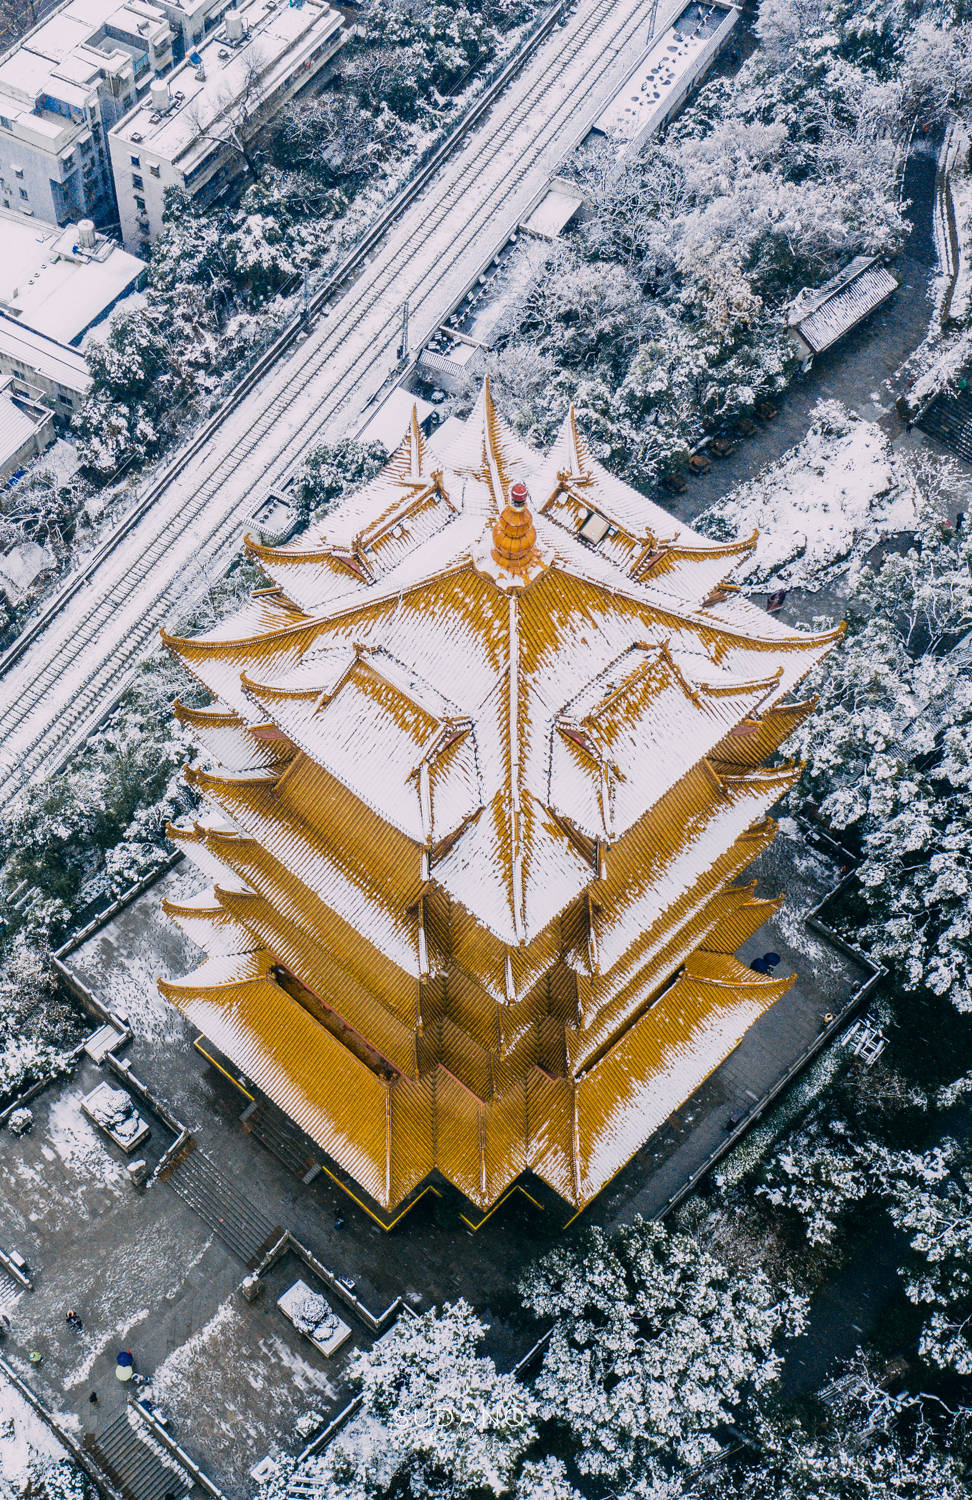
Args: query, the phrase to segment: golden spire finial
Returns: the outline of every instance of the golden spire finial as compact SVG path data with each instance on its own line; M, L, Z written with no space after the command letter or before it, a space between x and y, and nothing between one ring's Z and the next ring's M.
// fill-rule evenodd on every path
M492 527L494 545L492 552L493 559L507 571L515 573L526 573L536 561L536 531L527 502L529 497L526 485L521 480L511 486L509 501Z

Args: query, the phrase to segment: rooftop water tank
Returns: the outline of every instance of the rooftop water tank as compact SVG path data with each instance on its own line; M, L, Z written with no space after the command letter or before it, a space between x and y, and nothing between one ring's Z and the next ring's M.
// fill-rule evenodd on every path
M78 221L77 232L77 245L84 249L94 249L96 244L96 232L94 222L89 218L85 218Z
M156 79L150 83L150 98L152 110L163 113L169 109L171 102L168 86L165 81Z
M229 9L224 16L225 32L227 40L235 43L243 40L244 33L243 20L239 13L233 9Z

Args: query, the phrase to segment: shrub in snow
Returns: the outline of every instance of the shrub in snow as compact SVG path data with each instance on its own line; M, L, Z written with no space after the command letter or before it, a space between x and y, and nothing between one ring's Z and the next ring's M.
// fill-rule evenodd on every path
M32 1111L26 1107L21 1107L12 1111L7 1120L7 1126L12 1134L19 1137L25 1134L31 1129L34 1119Z
M949 1141L925 1154L898 1153L888 1165L885 1178L889 1212L894 1224L908 1236L912 1256L903 1271L905 1288L910 1301L931 1310L920 1335L919 1352L930 1364L968 1377L972 1370L972 1164L954 1142Z
M662 1485L682 1466L693 1468L719 1452L718 1430L737 1416L746 1396L774 1384L780 1369L778 1340L803 1328L805 1302L788 1288L774 1287L758 1267L743 1277L708 1253L694 1236L666 1231L660 1224L637 1221L611 1237L593 1230L581 1251L556 1250L523 1280L523 1300L541 1319L556 1319L535 1388L542 1416L566 1429L577 1455L578 1469L614 1489L637 1480Z

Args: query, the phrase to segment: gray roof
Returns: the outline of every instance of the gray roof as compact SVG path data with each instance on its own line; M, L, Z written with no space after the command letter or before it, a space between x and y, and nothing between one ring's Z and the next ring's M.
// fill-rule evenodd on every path
M896 278L877 258L859 257L814 296L802 294L796 303L789 319L789 326L795 329L813 352L820 353L827 349L890 296L899 284Z

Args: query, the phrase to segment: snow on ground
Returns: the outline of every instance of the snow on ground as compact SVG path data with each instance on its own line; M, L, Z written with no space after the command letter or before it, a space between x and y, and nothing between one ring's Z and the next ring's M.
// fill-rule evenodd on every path
M819 402L806 438L763 472L718 501L698 519L700 529L716 537L759 533L755 554L737 575L742 584L763 590L768 585L815 590L834 577L852 551L866 550L883 536L913 527L916 504L908 473L892 451L888 439L876 424L861 419L835 401Z
M184 938L177 926L161 911L162 898L181 899L196 893L209 883L206 877L186 859L155 882L111 927L99 930L67 957L68 966L103 1002L118 1014L126 1016L138 1037L157 1043L177 1042L184 1045L185 1026L178 1011L159 994L157 981L163 968L173 975L192 971L202 956Z
M308 1407L320 1408L333 1401L336 1391L324 1371L309 1362L272 1324L283 1317L271 1304L259 1309L239 1303L236 1292L220 1306L212 1317L159 1365L151 1379L151 1397L188 1435L191 1431L201 1385L218 1395L219 1421L248 1467L265 1449L273 1434L285 1438Z
M20 1493L25 1492L38 1472L68 1457L65 1449L16 1388L0 1374L0 1491L5 1497L9 1492Z
M80 1094L68 1093L54 1100L50 1108L47 1138L54 1150L72 1174L103 1186L120 1195L125 1189L125 1169L110 1153L103 1139L94 1126L80 1111Z

